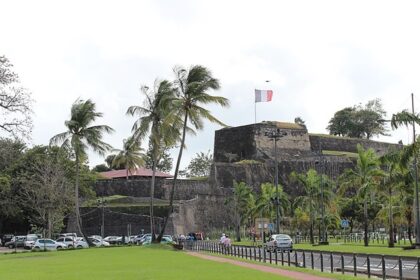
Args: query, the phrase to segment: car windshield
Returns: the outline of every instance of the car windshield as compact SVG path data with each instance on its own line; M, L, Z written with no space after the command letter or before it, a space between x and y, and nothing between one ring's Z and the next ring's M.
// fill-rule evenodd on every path
M276 238L278 240L290 240L291 238L287 235L277 235Z

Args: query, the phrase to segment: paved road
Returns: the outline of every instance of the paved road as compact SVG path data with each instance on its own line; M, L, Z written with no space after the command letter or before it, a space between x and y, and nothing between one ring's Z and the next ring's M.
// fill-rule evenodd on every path
M16 250L14 249L10 249L6 247L1 247L0 245L0 254L13 252ZM17 250L15 251L19 252L24 251L28 251L21 248L17 248Z
M354 263L353 256L349 254L345 255L337 254L323 253L321 259L321 252L312 251L312 258L310 252L306 251L304 255L301 250L290 253L284 252L283 255L279 252L277 254L277 264L289 265L288 259L290 258L290 265L295 267L297 259L297 266L311 268L313 258L313 267L318 270L321 270L321 262L323 267L324 272L342 273L343 267L345 273L354 274ZM254 259L263 261L265 253L266 262L270 263L270 253L261 248L233 246L231 254L243 256L249 259ZM401 264L402 279L418 279L418 270L416 258L403 258ZM399 278L399 263L397 257L385 258L385 278ZM369 261L370 263L369 268L371 274L381 278L383 269L381 256L371 255ZM368 261L365 255L358 255L356 258L356 274L361 274L366 275L368 271ZM276 256L274 252L271 253L271 263L276 263Z

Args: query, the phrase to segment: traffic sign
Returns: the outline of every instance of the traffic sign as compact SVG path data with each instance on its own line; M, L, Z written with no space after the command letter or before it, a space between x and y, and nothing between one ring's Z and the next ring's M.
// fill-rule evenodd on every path
M343 220L345 219L341 220L340 224L342 228L348 228L349 226L349 221L347 220Z

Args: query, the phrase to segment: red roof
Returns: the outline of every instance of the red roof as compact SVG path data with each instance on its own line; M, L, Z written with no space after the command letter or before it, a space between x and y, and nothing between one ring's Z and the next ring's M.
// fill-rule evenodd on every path
M105 172L100 172L100 175L106 178L106 179L125 178L128 172L124 169L121 170L113 170ZM152 170L150 169L142 168L138 168L136 169L131 171L131 173L129 170L129 177L152 177ZM168 178L173 177L172 175L158 171L156 171L155 176L157 177L164 178Z

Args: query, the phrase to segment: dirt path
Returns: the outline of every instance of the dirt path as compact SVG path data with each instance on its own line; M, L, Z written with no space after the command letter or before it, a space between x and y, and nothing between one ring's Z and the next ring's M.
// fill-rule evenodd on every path
M312 275L299 272L291 271L273 267L245 262L235 260L226 258L213 256L194 252L189 252L186 254L204 259L209 260L215 261L223 263L228 263L240 266L274 274L288 277L293 279L316 280L331 280L331 278L326 278Z

